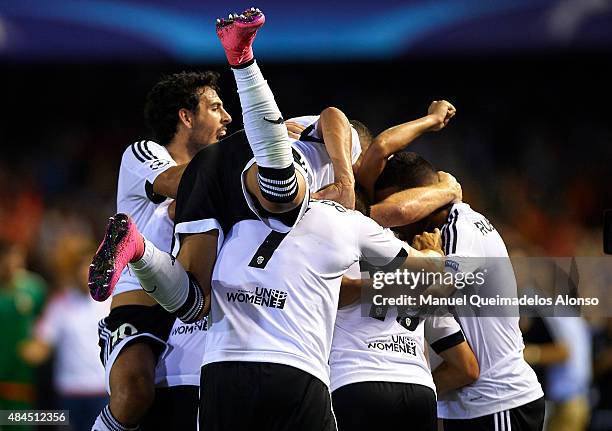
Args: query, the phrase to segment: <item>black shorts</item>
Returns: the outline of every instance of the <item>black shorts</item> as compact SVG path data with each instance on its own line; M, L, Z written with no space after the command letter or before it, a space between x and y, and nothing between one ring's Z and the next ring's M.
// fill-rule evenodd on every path
M170 431L174 430L181 431L196 431L197 427L199 400L199 386L178 386L155 389L155 401L145 416L141 421L139 431L154 431L163 430Z
M100 321L98 327L100 354L101 361L107 370L107 376L112 365L122 349L135 343L143 342L151 345L155 354L159 356L165 348L168 337L176 318L158 305L151 306L137 305L126 305L113 308L108 316Z
M332 393L333 406L337 421L339 431L348 431L397 430L402 429L418 431L437 431L437 408L435 392L431 388L421 385L413 384L375 381L377 382L359 382L340 387Z
M444 419L444 431L540 431L543 429L545 409L545 404L544 397L522 406L485 416L471 419L460 420L452 419Z
M291 431L336 431L336 426L331 407L331 401L328 387L318 379L303 371L293 367L279 364L255 362L220 362L208 364L202 367L201 377L200 430L213 431L242 430Z

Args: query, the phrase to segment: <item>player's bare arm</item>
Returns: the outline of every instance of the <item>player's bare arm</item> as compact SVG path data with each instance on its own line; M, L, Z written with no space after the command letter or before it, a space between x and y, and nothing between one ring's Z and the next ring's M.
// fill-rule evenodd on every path
M358 182L367 190L369 195L372 196L375 182L385 166L388 157L395 153L404 149L425 132L438 131L445 127L456 112L455 106L446 101L433 101L429 107L427 116L389 128L375 137L371 144L362 156L355 174Z
M428 245L424 244L421 250L408 247L408 256L401 267L413 271L424 270L428 271L439 272L443 271L443 263L439 258L443 256L443 252L436 244L439 240L439 231L437 230L433 234L425 233L432 238L427 240ZM352 304L358 301L361 295L362 289L372 287L372 281L369 279L355 279L344 277L342 279L338 307L341 308Z
M326 187L312 196L319 199L328 199L333 200L341 204L345 207L351 209L355 208L355 191L354 193L355 180L353 172L352 157L352 138L349 120L343 112L337 108L333 107L328 107L321 112L318 124L318 131L320 136L322 136L333 166L335 182Z
M439 258L444 256L441 239L441 233L439 229L435 229L434 232L424 232L420 235L416 235L411 248L410 246L408 255L402 267L413 271L424 270L428 272L444 272L443 260Z
M462 197L462 191L461 186L452 175L442 171L438 171L439 183L430 186L418 187L401 191L393 194L381 201L371 206L370 211L370 217L375 220L384 227L393 227L406 225L419 221L447 203L461 201Z
M296 140L300 140L301 134L306 128L307 127L303 125L292 121L286 121L285 124L287 128L289 138Z
M371 280L363 279L352 279L347 277L343 277L341 284L339 302L338 307L340 308L345 307L356 302L360 299L361 293L362 288L366 288L371 284Z
M174 199L177 193L180 180L187 164L175 166L169 168L159 175L158 175L153 183L153 190L156 195L159 195Z
M424 269L430 271L442 271L442 263L439 258L443 256L441 245L440 233L437 228L434 233L424 233L418 236L419 240L417 244L418 249L413 247L409 248L408 252L408 256L402 267L413 270ZM338 307L341 308L353 304L359 300L363 288L371 287L372 283L370 279L354 279L343 276L342 280Z
M444 360L441 365L433 371L433 377L439 395L449 391L471 384L479 378L480 370L478 362L468 343L465 341L440 353L440 355Z
M217 255L217 249L219 236L217 229L204 233L188 235L181 235L181 247L177 259L190 274L196 279L204 298L204 306L201 313L197 317L196 321L209 313L210 306L211 278Z

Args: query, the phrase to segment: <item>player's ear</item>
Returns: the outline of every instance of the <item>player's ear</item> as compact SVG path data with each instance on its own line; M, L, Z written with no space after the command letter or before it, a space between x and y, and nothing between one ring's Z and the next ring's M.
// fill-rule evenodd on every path
M187 109L183 108L180 108L178 112L179 119L181 123L185 126L189 128L193 128L193 117L192 112Z

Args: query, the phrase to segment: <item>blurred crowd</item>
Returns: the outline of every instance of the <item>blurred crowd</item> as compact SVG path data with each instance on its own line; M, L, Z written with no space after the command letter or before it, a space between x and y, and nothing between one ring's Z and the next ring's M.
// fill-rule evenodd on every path
M141 137L138 116L143 98L142 88L128 99L129 112L118 108L123 120L112 117L113 102L106 101L99 118L91 120L95 110L84 102L84 96L72 95L64 105L85 106L79 115L58 117L67 111L66 106L50 117L39 132L24 131L25 135L38 140L33 147L19 141L17 133L0 127L0 139L14 142L0 166L0 242L0 331L4 340L0 358L0 409L23 408L63 408L97 414L105 396L103 369L97 356L97 321L105 315L108 305L90 301L86 285L86 270L108 219L115 211L116 182L121 153L128 144ZM460 91L450 87L448 97L458 108L457 120L442 133L423 137L414 147L438 167L455 175L462 185L466 202L489 217L506 241L510 251L525 256L602 256L602 213L605 206L612 207L605 178L612 159L612 128L578 107L557 117L558 107L554 99L547 114L533 116L538 110L518 97L507 106L500 100L489 101L488 81L469 99L473 86ZM527 359L537 368L550 404L552 430L612 430L612 319L555 318L537 317L523 321ZM347 87L330 92L329 87L313 89L314 100L280 95L279 105L288 107L287 116L320 112L324 106L334 104L372 127L374 132L424 114L431 97L437 97L430 87L421 88L409 102L362 79L352 79L370 92L359 97ZM292 88L293 94L306 94L307 85L283 75L288 68L268 71L273 88ZM228 96L229 111L239 123L239 114L231 111L234 96ZM76 431L84 430L78 418L71 418ZM147 85L152 84L159 74L150 73Z

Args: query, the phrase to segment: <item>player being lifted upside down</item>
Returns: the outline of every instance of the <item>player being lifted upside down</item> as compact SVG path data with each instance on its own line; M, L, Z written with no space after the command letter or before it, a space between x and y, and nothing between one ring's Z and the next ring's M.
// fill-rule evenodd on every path
M213 295L212 327L206 345L201 421L204 429L238 429L245 423L275 420L262 407L273 408L277 419L267 429L333 429L329 399L327 362L342 273L362 257L379 266L414 265L412 257L423 255L397 240L372 221L329 201L308 202L307 163L299 153L292 153L280 112L253 58L250 46L256 30L263 24L264 16L255 10L219 24L219 32L237 80L250 152L242 134L236 134L223 144L206 148L197 155L184 173L177 199L176 226L178 257L176 261L147 241L143 250L141 237L128 219L119 239L108 238L113 264L121 266L130 261L132 269L147 292L168 310L187 322L195 320L209 308L212 277ZM271 281L278 288L270 307L258 308L240 303L224 304L230 286L257 290L256 285L271 292ZM243 415L237 415L230 409L246 380L261 381L265 386L265 397L247 397L254 402ZM236 379L236 367L250 377L242 382L216 384L214 379ZM263 359L274 340L278 343L277 359L270 361ZM270 382L258 377L273 370L278 371ZM259 327L262 318L277 322L271 327ZM276 412L278 400L293 407ZM313 388L306 400L303 389ZM418 260L418 266L429 264L427 260ZM309 324L299 329L300 324L310 320ZM285 309L280 315L272 309ZM302 315L317 310L314 316ZM305 423L304 416L315 422ZM297 388L292 382L301 381Z

